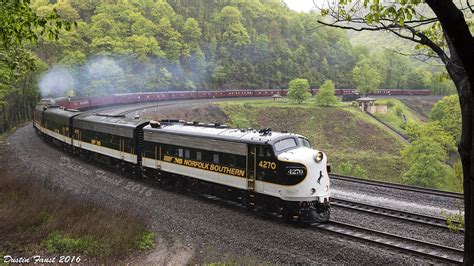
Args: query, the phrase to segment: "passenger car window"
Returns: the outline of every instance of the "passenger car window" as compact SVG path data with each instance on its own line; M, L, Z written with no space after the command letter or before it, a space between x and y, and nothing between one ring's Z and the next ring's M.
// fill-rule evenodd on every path
M292 148L297 146L296 141L292 138L288 138L279 141L274 144L275 150L279 152L287 149Z

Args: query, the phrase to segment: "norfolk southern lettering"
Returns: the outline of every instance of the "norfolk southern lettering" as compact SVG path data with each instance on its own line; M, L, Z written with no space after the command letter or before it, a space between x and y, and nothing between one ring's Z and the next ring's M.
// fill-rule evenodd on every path
M184 161L184 165L188 166L205 170L207 170L220 173L225 174L242 177L245 177L245 170L215 164L211 163L204 163L202 162L185 159Z
M62 109L51 105L38 105L34 112L33 124L39 135L74 155L92 159L118 167L139 177L145 176L157 180L160 185L165 187L184 188L195 191L203 191L228 199L239 201L250 209L268 210L291 220L310 223L328 221L330 214L329 204L330 186L326 155L322 152L314 149L305 137L297 134L264 130L230 128L219 124L201 124L197 122L186 122L174 120L151 121L138 118L134 119L119 115L96 113ZM87 168L76 168L66 159L61 161L61 166L86 173ZM146 193L146 189L133 185L132 190ZM98 174L98 179L108 181L108 176Z
M192 160L188 159L174 158L170 158L169 156L165 156L165 161L171 162L176 164L180 164L186 166L195 168L203 170L206 170L219 173L224 174L241 177L245 177L245 170L226 166L210 163Z

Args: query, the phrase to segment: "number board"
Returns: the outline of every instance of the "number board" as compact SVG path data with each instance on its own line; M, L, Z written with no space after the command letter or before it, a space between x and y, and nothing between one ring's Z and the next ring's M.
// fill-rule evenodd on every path
M300 167L286 167L286 174L290 176L305 176L306 174L306 170L304 168Z

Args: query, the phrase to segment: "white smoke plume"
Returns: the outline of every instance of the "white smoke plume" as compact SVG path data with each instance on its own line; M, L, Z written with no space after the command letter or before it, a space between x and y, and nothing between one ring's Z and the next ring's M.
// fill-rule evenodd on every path
M52 67L41 79L40 83L41 93L43 97L56 97L65 96L71 91L80 96L92 96L109 95L114 93L156 91L181 90L189 90L204 89L197 86L209 78L204 66L196 67L198 61L200 60L201 64L206 64L205 60L199 59L193 55L185 64L180 63L161 58L142 60L130 57L91 56L84 64L73 66Z
M52 68L52 69L42 76L39 85L40 90L42 97L50 97L61 96L65 95L67 91L73 89L75 85L75 80L71 74L68 70L57 66Z

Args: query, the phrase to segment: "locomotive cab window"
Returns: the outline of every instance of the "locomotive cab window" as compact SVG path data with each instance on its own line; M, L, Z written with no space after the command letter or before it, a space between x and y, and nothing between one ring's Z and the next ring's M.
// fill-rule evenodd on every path
M301 146L311 148L311 145L309 141L305 138L299 137L298 139L299 141Z
M273 153L271 147L266 145L264 146L258 146L258 157L270 158L273 157Z
M297 147L297 144L294 138L287 138L276 142L274 145L276 151L279 152L292 148Z

